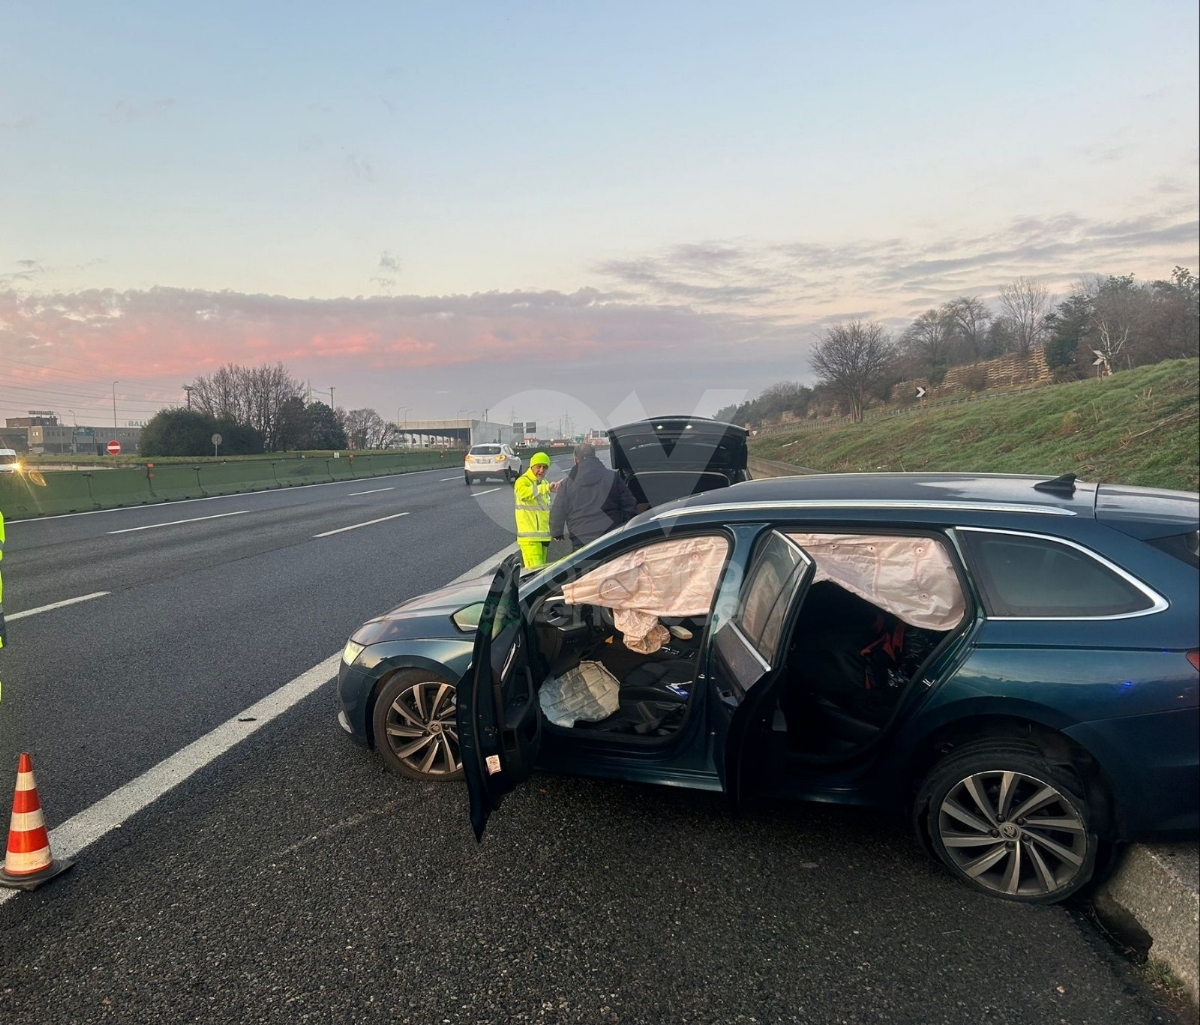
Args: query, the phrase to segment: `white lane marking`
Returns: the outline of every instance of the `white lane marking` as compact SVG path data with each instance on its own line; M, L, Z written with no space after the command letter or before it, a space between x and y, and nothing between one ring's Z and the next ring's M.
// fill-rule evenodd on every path
M314 538L324 538L339 533L383 522L397 518L409 515L407 511L344 527L313 535Z
M67 518L127 512L134 510L147 508L147 506L139 505L32 517L20 520L6 520L6 527L9 531L19 524L29 524ZM230 498L244 500L262 495L278 494L282 488L264 488L261 491L210 496L191 499L177 499L156 504L177 506L199 502L217 501ZM292 485L287 490L302 488L336 486L361 483L362 480L348 480ZM440 468L380 475L379 479L390 479L396 477L415 476L430 472L441 472Z
M92 805L50 831L51 847L57 857L70 858L120 825L133 815L166 793L328 682L336 675L341 652L331 656ZM0 903L7 902L18 890L0 890Z
M216 759L237 744L311 694L336 675L341 655L339 651L145 772L49 832L52 848L63 858L73 857ZM451 582L455 583L481 575L518 548L514 542ZM0 888L0 905L22 891Z
M386 487L388 488L383 488L354 493L350 493L347 497L354 497L384 492L394 490L394 487Z
M250 510L235 511L188 519L151 524L132 528L125 528L107 532L111 535L154 529L233 516L247 514Z
M462 475L457 475L453 477L440 479L439 482L444 482L449 481L460 480Z
M475 497L479 497L496 492L502 490L501 488L497 487L488 490L472 492Z
M6 618L10 622L34 615L98 598L110 594L109 590L89 594L14 613L8 614Z

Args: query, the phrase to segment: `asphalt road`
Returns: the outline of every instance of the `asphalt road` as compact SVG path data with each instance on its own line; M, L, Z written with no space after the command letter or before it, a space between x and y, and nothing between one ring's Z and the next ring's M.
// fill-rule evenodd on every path
M461 785L419 785L387 774L376 757L351 745L337 726L331 682L83 851L76 868L36 892L0 902L0 1022L370 1022L427 1023L1044 1022L1147 1023L1174 1020L1074 908L1026 908L978 896L953 881L892 822L843 808L770 806L730 821L716 795L542 776L509 798L476 845ZM332 654L359 621L461 573L510 542L507 489L467 488L449 471L13 525L5 560L6 608L15 613L103 589L111 595L19 619L1 658L0 765L14 766L17 750L31 750L50 825L61 822ZM314 535L402 512L408 515L320 538ZM111 532L183 519L190 523L119 534Z
M351 631L363 621L468 569L512 541L511 489L497 480L465 488L459 465L442 470L9 524L3 571L10 640L0 657L0 766L14 766L17 752L30 750L52 824L69 817L341 648ZM30 610L104 590L104 597L23 617Z

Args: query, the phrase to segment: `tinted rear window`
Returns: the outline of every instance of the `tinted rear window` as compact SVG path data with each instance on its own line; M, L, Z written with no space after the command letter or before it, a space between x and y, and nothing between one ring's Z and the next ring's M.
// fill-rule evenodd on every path
M995 617L1031 617L1092 618L1131 614L1152 608L1155 602L1134 584L1095 558L1073 547L1049 539L965 530L962 535L989 615Z
M501 447L498 445L481 445L470 448L470 455L497 455L501 454Z
M760 549L749 572L749 579L743 592L743 601L735 622L763 659L770 664L780 639L784 616L792 589L789 585L805 558L799 549L776 532L769 536Z

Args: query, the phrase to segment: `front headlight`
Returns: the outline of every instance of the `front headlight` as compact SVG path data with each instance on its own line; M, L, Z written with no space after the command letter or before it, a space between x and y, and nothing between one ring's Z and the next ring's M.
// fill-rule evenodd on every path
M365 645L358 643L353 640L348 640L343 650L342 657L343 662L348 665L352 665L355 660L364 649Z

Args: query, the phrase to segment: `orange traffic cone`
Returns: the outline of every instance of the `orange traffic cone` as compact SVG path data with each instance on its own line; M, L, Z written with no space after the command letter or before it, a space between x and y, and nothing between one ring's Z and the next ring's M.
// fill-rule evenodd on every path
M30 755L21 753L19 760L12 815L4 866L0 870L0 886L32 890L72 866L73 861L65 859L57 860L53 859L38 795Z

